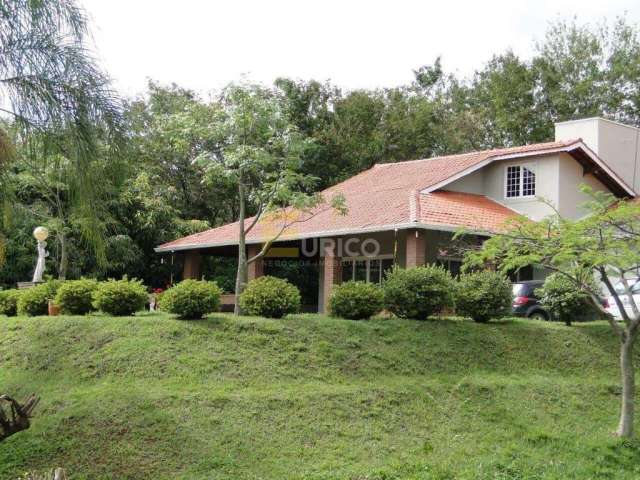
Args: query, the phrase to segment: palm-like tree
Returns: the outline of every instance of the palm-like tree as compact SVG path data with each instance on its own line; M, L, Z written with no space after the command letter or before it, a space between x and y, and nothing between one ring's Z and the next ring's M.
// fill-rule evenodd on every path
M88 33L86 13L72 0L1 0L0 5L0 138L0 166L5 168L11 161L15 151L12 138L17 139L27 154L40 159L51 158L51 151L64 155L72 165L68 174L73 177L74 197L85 213L95 211L86 207L95 201L95 191L91 176L91 164L98 155L99 139L117 148L120 133L121 103L111 88L109 79L98 66L87 45ZM11 410L27 418L38 400L31 396L22 406L11 399ZM11 194L0 168L0 195L6 203ZM21 428L4 428L2 439ZM15 134L10 136L2 125L9 125ZM14 425L28 427L28 422L21 420ZM0 420L7 418L0 414Z

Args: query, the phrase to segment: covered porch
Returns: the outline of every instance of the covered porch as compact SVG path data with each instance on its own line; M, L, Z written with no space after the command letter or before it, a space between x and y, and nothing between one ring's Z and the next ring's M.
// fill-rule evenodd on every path
M351 280L381 283L385 273L396 265L404 269L429 263L440 264L457 276L462 262L460 244L453 241L454 231L414 227L340 235L283 240L274 244L265 256L249 265L248 274L249 281L264 275L270 275L287 279L301 290L304 311L326 313L329 298L335 285ZM177 257L178 263L182 263L182 279L211 279L206 267L207 259L212 257L225 258L237 265L237 244L199 247L179 247L165 252ZM227 311L234 302L234 293L229 291L223 296L223 309ZM248 243L247 254L249 258L258 253L262 247L262 243ZM467 244L479 244L485 236L469 235L462 240Z

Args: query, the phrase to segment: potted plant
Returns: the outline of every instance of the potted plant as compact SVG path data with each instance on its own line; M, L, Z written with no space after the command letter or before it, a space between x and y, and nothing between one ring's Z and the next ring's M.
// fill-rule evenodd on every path
M48 302L48 315L51 316L58 316L60 313L60 306L54 303L54 302L51 298Z

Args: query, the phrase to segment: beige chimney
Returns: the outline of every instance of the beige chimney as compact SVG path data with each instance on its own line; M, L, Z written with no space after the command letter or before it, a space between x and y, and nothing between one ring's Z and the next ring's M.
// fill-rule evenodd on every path
M588 147L592 150L623 180L636 192L640 192L640 129L627 125L601 118L589 118L555 123L555 140L567 140L581 138Z

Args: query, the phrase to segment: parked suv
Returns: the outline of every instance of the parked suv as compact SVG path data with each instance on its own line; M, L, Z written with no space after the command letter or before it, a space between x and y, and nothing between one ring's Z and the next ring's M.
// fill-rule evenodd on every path
M512 284L513 299L512 308L512 312L515 316L519 316L542 320L546 320L550 319L550 315L540 303L535 290L542 287L544 282L540 280L516 282Z

